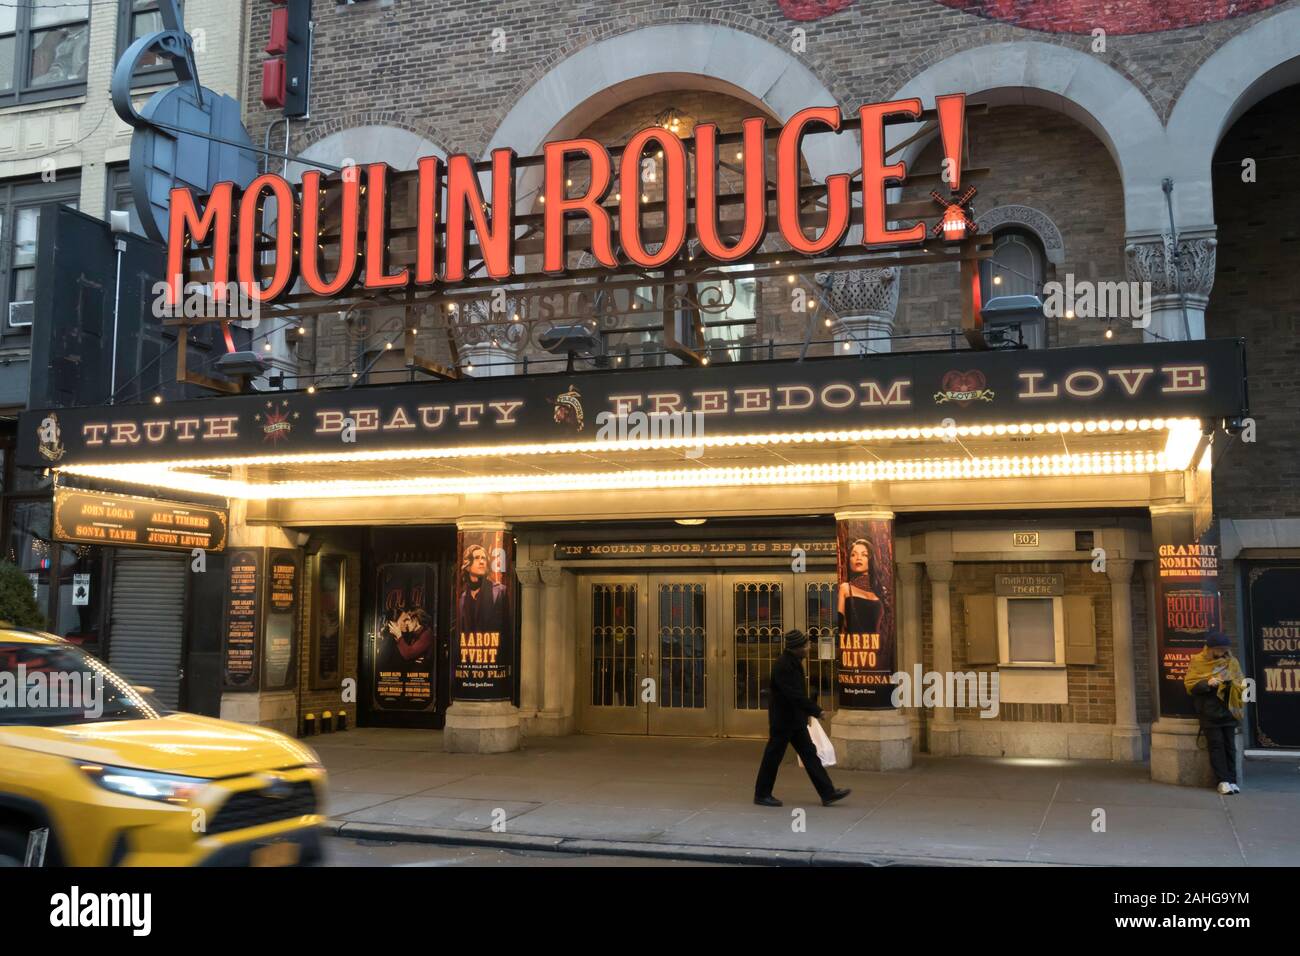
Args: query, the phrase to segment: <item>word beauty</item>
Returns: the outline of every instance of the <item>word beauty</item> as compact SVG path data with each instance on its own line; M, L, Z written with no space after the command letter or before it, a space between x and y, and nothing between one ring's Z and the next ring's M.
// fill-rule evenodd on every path
M211 260L211 281L219 288L235 281L257 301L272 302L291 291L299 280L314 296L335 297L359 282L367 291L386 292L439 283L451 286L466 280L472 250L491 279L504 280L519 272L515 251L517 158L512 149L494 149L484 180L491 185L486 197L473 159L464 154L419 159L415 173L414 262L400 268L390 267L390 183L395 173L385 162L349 168L327 181L318 170L304 173L300 188L274 173L258 176L242 191L232 182L218 183L202 202L186 187L171 191L168 248L168 304L183 296L187 264L200 253ZM700 123L688 142L659 125L640 130L621 149L617 170L609 149L586 137L547 143L540 158L543 272L556 276L567 271L569 220L587 220L586 250L605 268L659 269L683 253L690 226L700 254L719 262L737 262L755 251L768 233L767 120L759 116L742 122L742 216L720 223L718 128ZM924 243L926 224L891 229L886 212L886 189L907 180L903 162L886 163L884 126L921 118L922 100L911 98L860 107L861 167L826 176L824 226L812 237L800 216L807 197L801 182L801 145L805 135L840 132L844 119L836 107L810 107L795 113L776 135L776 224L788 248L807 257L826 253L844 241L855 213L852 192L861 191L862 245L872 248ZM935 109L943 145L945 178L954 192L960 184L965 95L938 96ZM642 161L653 156L661 163L664 203L652 213L663 220L649 237L643 227ZM332 275L327 275L321 238L328 229L322 209L337 206L338 248ZM571 163L583 162L589 173L585 187L572 187ZM270 262L258 242L269 236Z

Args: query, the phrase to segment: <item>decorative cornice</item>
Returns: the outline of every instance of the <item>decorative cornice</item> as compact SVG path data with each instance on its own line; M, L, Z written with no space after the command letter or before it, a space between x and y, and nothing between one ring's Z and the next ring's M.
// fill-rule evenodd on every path
M820 271L815 277L827 306L842 320L863 317L870 317L892 321L897 310L900 286L900 271L896 266L885 268L851 270L829 273Z
M1179 240L1175 253L1173 239L1168 233L1156 240L1128 243L1125 248L1127 273L1131 281L1150 282L1153 295L1172 295L1182 293L1187 295L1208 297L1213 286L1216 264L1217 239L1210 237L1187 238Z

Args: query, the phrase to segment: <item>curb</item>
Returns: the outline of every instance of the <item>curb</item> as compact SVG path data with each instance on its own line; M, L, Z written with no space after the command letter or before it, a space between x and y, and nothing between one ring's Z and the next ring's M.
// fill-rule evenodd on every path
M878 854L823 850L792 851L767 848L622 841L582 837L562 837L414 826L394 826L330 819L322 828L336 837L462 846L475 846L501 850L530 850L556 853L591 854L739 865L795 867L825 866L844 867L921 867L1052 866L1057 865L1010 860L980 860L885 853Z

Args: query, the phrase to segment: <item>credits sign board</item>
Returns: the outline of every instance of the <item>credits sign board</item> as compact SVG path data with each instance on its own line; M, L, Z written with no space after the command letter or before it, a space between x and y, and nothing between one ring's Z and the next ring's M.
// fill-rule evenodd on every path
M226 509L209 506L115 494L76 490L59 486L54 495L54 539L63 542L188 551L196 548L216 552L225 548L229 514Z

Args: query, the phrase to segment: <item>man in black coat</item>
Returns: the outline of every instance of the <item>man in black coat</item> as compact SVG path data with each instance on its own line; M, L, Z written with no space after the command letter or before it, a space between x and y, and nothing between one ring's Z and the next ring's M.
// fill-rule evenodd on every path
M828 806L850 794L850 789L836 789L818 757L808 729L809 719L823 717L822 709L808 697L802 662L807 655L808 639L801 631L791 630L784 635L784 651L777 659L772 669L769 700L769 738L756 781L754 801L756 805L778 807L783 804L771 795L779 768L788 746L793 745L824 805Z

